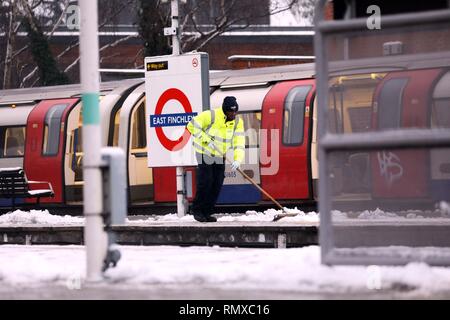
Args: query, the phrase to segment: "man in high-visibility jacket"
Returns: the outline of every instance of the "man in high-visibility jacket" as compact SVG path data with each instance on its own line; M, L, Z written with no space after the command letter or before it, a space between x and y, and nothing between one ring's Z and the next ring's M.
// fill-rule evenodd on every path
M188 123L187 128L193 136L193 143L198 164L196 175L196 194L191 209L191 211L197 221L204 222L216 222L216 218L212 216L216 202L223 184L225 168L225 153L231 148L234 152L234 160L231 166L231 170L237 170L245 157L245 140L243 119L235 116L239 107L235 97L228 96L223 99L222 108L205 111L196 116Z

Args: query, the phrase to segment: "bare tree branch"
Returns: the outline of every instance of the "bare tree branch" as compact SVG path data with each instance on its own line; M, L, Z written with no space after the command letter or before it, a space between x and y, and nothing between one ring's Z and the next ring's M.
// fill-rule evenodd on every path
M113 54L100 57L99 62L100 64L105 60L116 57L120 55L120 53L113 53Z
M137 53L134 58L133 61L134 66L136 69L140 68L141 65L143 67L142 61L142 57L141 56L144 50L144 48L141 48ZM138 58L140 58L140 63L142 64L138 65L137 62Z
M36 84L36 82L37 84L39 80L40 82L40 77L36 77L38 78L32 83L30 87L34 87Z
M71 0L65 0L63 9L60 16L59 17L54 25L52 30L51 31L48 35L47 38L50 39L53 35L63 18L66 13L66 11L69 5L70 1Z
M9 12L8 34L7 35L6 50L4 63L5 67L4 66L3 88L9 88L11 83L11 72L15 42L15 36L18 29L18 25L14 26L16 18L17 9L13 2L10 2L11 8Z
M23 88L25 86L25 82L33 76L35 75L38 70L38 67L37 66L23 78L19 86L21 88Z
M119 14L126 6L130 4L134 0L129 0L125 3L124 3L113 12L111 16L107 17L99 26L99 28L105 26L108 22ZM69 0L66 0L64 4L64 9L58 19L50 33L48 34L47 38L50 39L53 35L62 19L69 4ZM57 61L67 53L79 45L79 40L77 39L56 56ZM26 82L36 74L38 70L37 66L29 73L23 78L20 84L20 87L24 87ZM63 72L66 73L75 66L78 62L80 58L79 57L69 65L69 66L65 68ZM109 46L113 46L118 45L113 43ZM119 43L128 39L125 39L117 43ZM39 1L39 4L43 2ZM109 47L108 45L105 49ZM20 0L25 1L27 0Z
M110 20L114 18L128 5L134 1L132 0L128 0L128 1L116 10L114 11L112 15L108 17L100 24L99 25L98 29L99 29L105 26ZM71 50L79 45L79 40L77 39L78 40L73 41L69 46L60 53L57 55L56 59L57 61L63 56Z
M183 30L188 25L190 30L182 34L182 47L183 51L200 50L215 38L221 34L227 31L239 30L247 28L252 20L269 16L289 10L301 0L287 0L282 3L277 3L266 11L261 13L249 11L243 11L236 15L236 11L239 11L240 2L236 0L220 0L220 14L215 17L211 25L209 30L205 30L205 26L199 26L195 18L196 13L200 11L200 7L208 4L208 1L199 1L197 7L193 8L187 13L182 22Z
M136 35L132 34L134 35L129 35L125 37L119 39L112 43L109 43L99 49L99 51L100 53L108 48L113 47L114 47L120 43L130 39L133 38L137 37L137 35ZM66 73L78 63L80 59L80 57L78 57L67 67L65 68L64 72Z
M38 32L38 29L35 22L35 18L33 13L33 9L30 6L27 0L19 0L20 3L22 8L21 8L31 27L35 32Z

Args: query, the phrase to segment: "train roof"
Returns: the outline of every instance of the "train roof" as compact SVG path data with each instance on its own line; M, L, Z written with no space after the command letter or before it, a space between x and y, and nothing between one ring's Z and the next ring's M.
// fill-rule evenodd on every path
M329 71L331 76L336 75L341 75L361 73L380 72L392 71L411 70L433 68L450 67L450 51L443 51L442 52L415 54L377 57L335 61L329 62Z
M16 89L0 90L0 105L5 104L11 104L16 103L21 104L34 102L42 100L75 97L81 96L81 84L73 84L69 85L65 85L41 87L26 88ZM108 93L114 90L114 89L128 85L130 87L143 81L143 79L129 79L117 81L105 82L100 84L100 93Z
M306 63L304 64L295 64L279 66L256 68L210 72L210 86L236 86L248 84L277 82L278 81L311 78L315 75L315 63Z
M305 64L299 64L236 70L214 71L210 71L210 86L214 87L235 86L250 84L261 84L286 80L306 78L310 78L314 76L315 71L313 62ZM29 103L47 99L56 99L61 98L76 97L81 95L81 84L72 84L66 85L27 88L0 90L0 104ZM132 86L144 81L143 77L134 79L118 80L100 83L100 92L107 93L117 88L125 86Z

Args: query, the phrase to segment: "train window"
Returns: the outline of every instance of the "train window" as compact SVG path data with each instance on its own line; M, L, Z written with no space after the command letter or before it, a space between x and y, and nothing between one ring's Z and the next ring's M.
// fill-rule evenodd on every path
M448 99L438 99L434 100L432 110L432 127L449 128L450 128L450 98L446 98Z
M119 133L120 117L120 113L121 109L118 109L115 113L114 118L113 137L113 139L112 146L116 147L119 146Z
M352 132L363 132L368 131L371 127L371 120L372 108L373 107L370 106L366 107L349 107L348 110Z
M131 149L141 149L147 147L146 139L145 118L145 101L142 101L140 105L134 110L132 117L132 134Z
M377 86L386 74L384 73L372 73L368 74L358 74L334 77L331 81L329 100L328 127L328 131L332 133L341 133L366 132L371 130L373 97L375 91Z
M21 126L19 127L4 127L0 128L0 157L23 157L24 153L25 138L26 126Z
M47 111L44 122L44 136L42 150L42 155L47 156L53 156L57 154L59 149L60 141L61 121L63 113L68 104L58 104L53 106Z
M298 86L291 89L288 94L284 103L283 124L283 144L290 145L297 145L301 144L303 140L304 122L304 116L306 103L306 99L308 94L311 89L311 86Z
M336 84L330 87L330 94L329 98L330 100L329 104L331 108L329 111L328 122L329 120L328 130L333 133L342 133L344 125L342 119L342 115L344 107L344 100L345 87L340 84Z
M380 95L378 103L378 128L382 130L385 129L392 129L399 128L401 123L402 103L402 99L403 91L408 81L408 78L398 78L387 80L382 89Z
M433 101L432 103L431 120L431 125L434 129L435 127L442 128L450 128L450 72L445 72L436 84L434 88L432 97Z
M239 116L244 120L245 140L246 148L255 147L259 147L259 132L261 125L261 112L247 112L245 113L240 113Z

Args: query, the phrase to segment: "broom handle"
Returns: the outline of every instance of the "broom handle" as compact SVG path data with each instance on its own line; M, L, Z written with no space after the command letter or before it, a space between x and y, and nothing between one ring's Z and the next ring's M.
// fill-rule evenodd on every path
M284 209L280 204L280 203L275 200L272 196L261 187L243 171L239 168L237 168L237 171L241 173L244 177L245 178L249 181L256 187L265 195L275 204L277 205L277 207L284 211Z
M261 187L251 178L243 171L239 168L237 168L237 171L242 174L243 177L249 181L256 187L265 195L275 204L277 205L277 207L284 211L284 209L280 204L280 203L275 200L272 196ZM232 163L222 152L218 150L216 146L213 144L214 149L220 154L225 157L226 161L231 164Z

